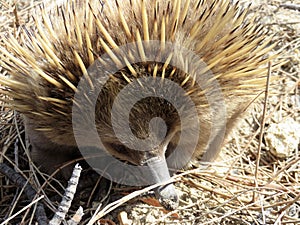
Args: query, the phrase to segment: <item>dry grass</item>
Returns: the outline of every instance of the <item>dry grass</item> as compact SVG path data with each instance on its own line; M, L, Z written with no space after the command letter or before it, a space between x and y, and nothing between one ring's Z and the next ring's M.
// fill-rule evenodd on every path
M101 211L103 217L98 224L119 224L118 214L125 211L133 224L300 224L300 157L299 148L286 158L279 158L271 154L265 143L264 138L260 139L260 134L264 135L266 131L261 129L262 125L267 128L273 123L278 123L288 118L292 118L300 125L300 13L295 9L289 9L284 0L255 0L251 9L261 15L263 23L269 28L274 35L274 41L278 42L277 50L281 52L278 61L285 62L278 68L270 71L272 75L278 75L280 78L275 85L271 85L271 95L267 100L265 117L262 116L263 102L255 104L252 110L248 113L240 124L239 129L234 132L231 139L226 145L219 159L211 168L203 170L197 169L186 172L176 177L175 185L181 194L180 207L175 211L167 212L158 207L153 199L139 196L132 199L127 194L134 190L130 188L113 186L114 192L109 198L102 198L102 204L112 201L114 196L126 195L117 208L113 202ZM56 181L49 183L52 178L40 172L30 161L22 123L21 116L2 106L0 116L0 162L4 162L13 167L25 177L37 191L45 196L43 200L48 215L52 214L56 207L64 188ZM0 41L7 32L17 33L21 25L29 26L32 21L31 16L35 5L42 1L19 1L15 11L15 5L6 0L0 0ZM0 175L0 223L29 204L23 193L23 189L18 188L5 177ZM81 201L74 204L83 206L86 217L84 224L89 221L99 203L90 201L91 193L84 193L80 195ZM12 219L8 224L15 224L19 223L28 224L35 222L33 214L34 206ZM300 0L291 2L296 6L300 4ZM0 67L0 73L5 73Z

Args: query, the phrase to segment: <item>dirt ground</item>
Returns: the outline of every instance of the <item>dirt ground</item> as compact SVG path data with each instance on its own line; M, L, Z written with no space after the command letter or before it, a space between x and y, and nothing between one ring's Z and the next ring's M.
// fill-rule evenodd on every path
M241 224L245 225L272 224L300 224L300 93L300 0L289 1L281 0L253 0L250 8L252 13L259 13L262 24L274 35L273 42L277 44L272 54L279 53L273 64L282 63L277 68L271 69L270 74L279 78L270 85L270 93L267 99L263 98L255 103L247 113L224 147L218 160L209 168L200 170L196 168L184 172L176 177L174 183L180 195L180 206L174 211L165 211L147 190L136 193L134 188L115 185L110 186L110 192L102 194L99 201L91 200L95 194L93 189L80 193L80 200L75 202L68 213L67 218L72 217L80 205L83 209L84 215L80 224L87 224L96 212L100 212L101 217L95 224L109 225L118 224L182 224L186 225L199 224ZM41 193L45 196L42 201L46 209L47 215L51 215L55 212L64 191L63 186L56 185L52 186L47 180L43 185L37 177L38 170L29 161L28 150L21 118L16 112L9 110L3 106L0 110L0 163L5 162L25 177L36 190L44 189ZM0 174L0 224L35 224L33 213L36 208L35 204L31 207L26 208L30 202L23 193L23 189L19 188L5 177ZM0 42L7 32L18 32L16 24L24 24L33 22L29 15L41 1L18 0L15 12L14 1L0 0ZM250 0L241 0L240 4L247 6ZM0 73L7 74L0 66ZM266 114L263 118L263 110L266 106ZM109 185L100 181L98 185ZM18 21L14 20L18 14ZM13 217L17 212L21 212ZM4 223L7 218L8 222Z

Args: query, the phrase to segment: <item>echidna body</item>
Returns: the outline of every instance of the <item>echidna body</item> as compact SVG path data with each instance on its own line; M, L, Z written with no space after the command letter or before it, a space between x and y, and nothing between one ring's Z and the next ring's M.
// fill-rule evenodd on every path
M1 91L12 98L8 103L24 115L26 129L32 145L32 156L34 161L51 171L58 164L79 156L72 123L72 109L77 86L83 77L88 80L92 90L104 74L95 79L91 75L88 70L103 54L107 54L116 66L120 63L126 66L112 74L103 87L97 100L95 115L96 129L106 150L112 155L135 165L149 165L157 159L165 162L165 154L170 155L179 142L180 135L184 130L194 126L195 119L199 121L200 130L193 158L205 155L205 161L213 160L217 155L221 146L216 139L221 139L221 143L251 100L263 90L266 72L265 64L269 59L265 56L272 47L262 27L254 18L246 20L247 10L243 10L228 0L169 0L165 1L155 0L123 0L107 1L89 0L83 1L71 0L49 13L41 9L41 18L35 18L35 27L23 29L17 38L9 34L3 41L3 45L0 49L0 64L8 71L9 76L1 78L0 82L3 87ZM161 117L167 126L165 135L161 144L151 151L138 151L130 148L118 138L113 127L111 114L114 101L122 89L137 79L146 77L156 77L174 82L184 89L187 96L191 98L196 108L197 118L187 119L184 124L173 106L167 100L152 97L143 99L131 110L129 122L133 134L141 140L150 137L149 124L154 117ZM145 61L132 64L128 63L135 57L134 51L121 56L117 56L118 48L131 43L135 43L137 53L140 58L147 57L149 47L144 44L154 40L160 42L158 47L164 55L166 46L170 43L191 51L208 66L202 71L198 71L191 65L193 61L180 55L166 55L166 62ZM206 94L214 91L209 90L209 82L218 82L226 108L226 115L218 115L218 108L212 113ZM176 194L160 190L159 195L165 205L170 206L166 199L176 200ZM212 127L218 127L213 118L219 118L220 126L225 122L226 128L224 135L215 130L211 135ZM168 176L168 172L154 168L158 182L165 180ZM169 63L172 56L180 60L185 71ZM214 75L209 79L202 79L208 70ZM86 135L86 146L93 146L93 141ZM183 146L188 146L191 139L182 141ZM181 102L182 111L190 110ZM176 162L170 162L169 167L176 167ZM203 80L203 84L198 85L196 81ZM162 84L161 89L169 89ZM83 114L82 118L90 118ZM86 126L83 121L82 130ZM129 97L135 93L129 93Z

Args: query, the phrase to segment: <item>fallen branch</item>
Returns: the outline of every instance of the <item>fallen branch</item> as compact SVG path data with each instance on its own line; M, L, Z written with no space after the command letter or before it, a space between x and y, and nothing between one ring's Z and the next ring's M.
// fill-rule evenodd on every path
M0 163L0 172L4 175L15 184L19 187L24 189L24 191L27 197L32 203L28 206L27 207L32 206L33 202L37 202L37 205L35 214L37 221L39 225L47 225L47 219L43 204L42 204L35 199L37 195L37 193L32 187L28 181L17 172L15 171L4 163ZM18 214L24 210L27 208L25 208L18 212ZM43 196L37 199L39 199L39 200L44 197ZM11 220L14 217L10 217ZM2 224L6 224L5 222ZM16 213L15 216L17 215Z

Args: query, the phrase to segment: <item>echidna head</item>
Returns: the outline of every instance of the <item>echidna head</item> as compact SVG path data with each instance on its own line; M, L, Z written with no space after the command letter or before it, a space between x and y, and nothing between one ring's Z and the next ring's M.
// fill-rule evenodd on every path
M175 171L187 164L190 160L198 143L200 125L198 109L195 104L201 105L197 94L186 95L186 92L199 88L195 85L188 84L184 87L180 85L186 77L185 73L179 69L169 65L165 70L168 74L173 71L172 78L167 79L161 77L163 65L157 62L138 63L133 66L140 72L134 75L126 68L122 68L103 81L103 74L109 70L105 68L104 63L99 60L99 64L94 65L89 68L91 83L87 78L85 83L79 82L78 91L75 95L73 110L73 128L77 143L82 153L93 168L108 172L109 176L117 181L132 185L146 185L164 182L170 178L169 169ZM158 197L165 207L172 208L177 204L177 196L173 186L169 185L156 189ZM88 145L106 151L109 155L101 156L104 160L89 159L89 155L87 149ZM130 162L131 164L122 164L113 157ZM153 77L154 67L157 71L158 77Z

